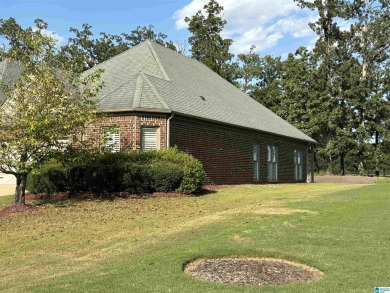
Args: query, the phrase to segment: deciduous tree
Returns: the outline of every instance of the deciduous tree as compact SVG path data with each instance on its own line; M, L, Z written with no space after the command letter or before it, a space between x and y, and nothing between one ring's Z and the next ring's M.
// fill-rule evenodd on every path
M59 145L60 139L82 131L86 124L90 122L95 118L97 109L92 99L97 93L101 85L99 81L100 72L96 72L83 78L59 67L53 67L52 58L55 42L50 36L46 36L41 28L35 29L29 28L24 30L18 26L19 30L17 34L11 33L7 30L2 30L0 36L9 42L9 50L1 53L4 62L8 62L8 67L18 68L20 72L19 78L1 84L1 89L5 94L7 98L0 108L0 172L15 175L17 183L14 200L15 205L25 205L25 191L27 175L55 152Z

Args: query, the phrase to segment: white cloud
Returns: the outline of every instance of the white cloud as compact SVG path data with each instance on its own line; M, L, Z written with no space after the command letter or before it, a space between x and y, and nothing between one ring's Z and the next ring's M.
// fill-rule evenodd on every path
M279 32L270 33L268 30L265 30L261 27L255 27L236 38L233 43L231 47L232 51L240 53L248 52L251 46L254 45L256 46L255 51L261 51L268 48L274 47L277 43L279 39L283 38L283 34Z
M227 20L227 24L224 30L221 34L224 38L229 38L233 39L232 51L235 53L247 52L251 45L255 45L258 52L276 46L280 40L287 36L295 38L311 36L313 33L308 26L308 22L316 20L314 14L302 11L293 0L219 0L218 3L224 7L223 18ZM175 12L173 16L177 30L188 28L184 20L186 16L190 17L195 14L198 10L202 10L208 0L192 0L190 3Z
M62 45L65 39L64 37L53 31L45 29L43 29L42 32L43 35L50 37L57 41L56 46L58 47ZM35 31L38 29L35 27L34 26L33 31Z
M43 34L49 36L57 41L56 47L57 46L62 46L60 45L64 42L65 38L57 33L53 31L47 30L43 30Z
M304 37L308 36L313 35L313 31L308 25L309 22L314 22L317 18L312 14L305 17L298 18L295 16L290 16L279 20L268 28L269 31L278 31L282 33L286 33L290 34L294 38Z

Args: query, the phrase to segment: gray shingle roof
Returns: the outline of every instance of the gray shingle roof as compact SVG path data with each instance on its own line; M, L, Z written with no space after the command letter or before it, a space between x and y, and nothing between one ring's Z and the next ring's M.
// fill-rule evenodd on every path
M0 62L0 82L6 84L8 84L13 81L17 80L20 76L22 69L22 65L17 62L8 60L4 60ZM0 90L0 105L3 103L6 98L6 97L2 90Z
M149 110L159 112L170 112L223 123L275 134L310 142L316 142L314 140L287 122L228 82L201 63L150 41L146 41L104 62L85 72L85 74L98 68L104 69L103 78L105 86L97 96L101 112Z

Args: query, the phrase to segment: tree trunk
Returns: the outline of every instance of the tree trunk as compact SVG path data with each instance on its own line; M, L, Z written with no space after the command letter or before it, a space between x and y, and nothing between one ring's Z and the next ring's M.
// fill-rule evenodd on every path
M377 178L380 174L380 166L379 168L380 162L378 152L379 135L379 132L377 131L375 131L375 157L376 155L375 162L375 175Z
M27 174L19 174L14 176L16 176L16 186L14 198L14 205L18 206L21 205L25 205L25 193L27 178Z
M341 154L340 159L340 166L341 176L345 176L345 155L343 154Z

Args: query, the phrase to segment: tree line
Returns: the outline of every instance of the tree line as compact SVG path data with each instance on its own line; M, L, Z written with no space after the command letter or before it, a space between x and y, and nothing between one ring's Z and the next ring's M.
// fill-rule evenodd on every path
M389 69L390 21L389 0L316 0L312 1L294 0L301 9L315 11L318 15L317 21L308 24L317 36L314 48L300 47L284 59L280 56L261 56L253 45L246 53L235 55L229 50L233 40L220 36L227 22L222 17L223 8L216 0L210 0L202 10L191 16L185 18L191 35L188 40L191 57L200 61L253 98L313 138L318 142L315 154L315 170L336 174L356 173L365 174L370 171L390 170L390 122L389 87L390 73ZM69 28L72 35L66 43L53 49L46 57L55 66L80 73L148 39L186 55L185 45L172 43L163 32L155 32L153 26L138 27L129 32L115 35L102 32L97 36L93 34L91 25L83 24L81 29ZM12 17L6 20L0 19L0 38L6 40L6 45L0 48L0 61L5 58L21 59L29 55L29 50L34 50L34 46L23 41L28 34L43 33L49 28L47 23L39 19L35 20L34 28L23 29ZM347 29L341 27L340 22L349 24Z

